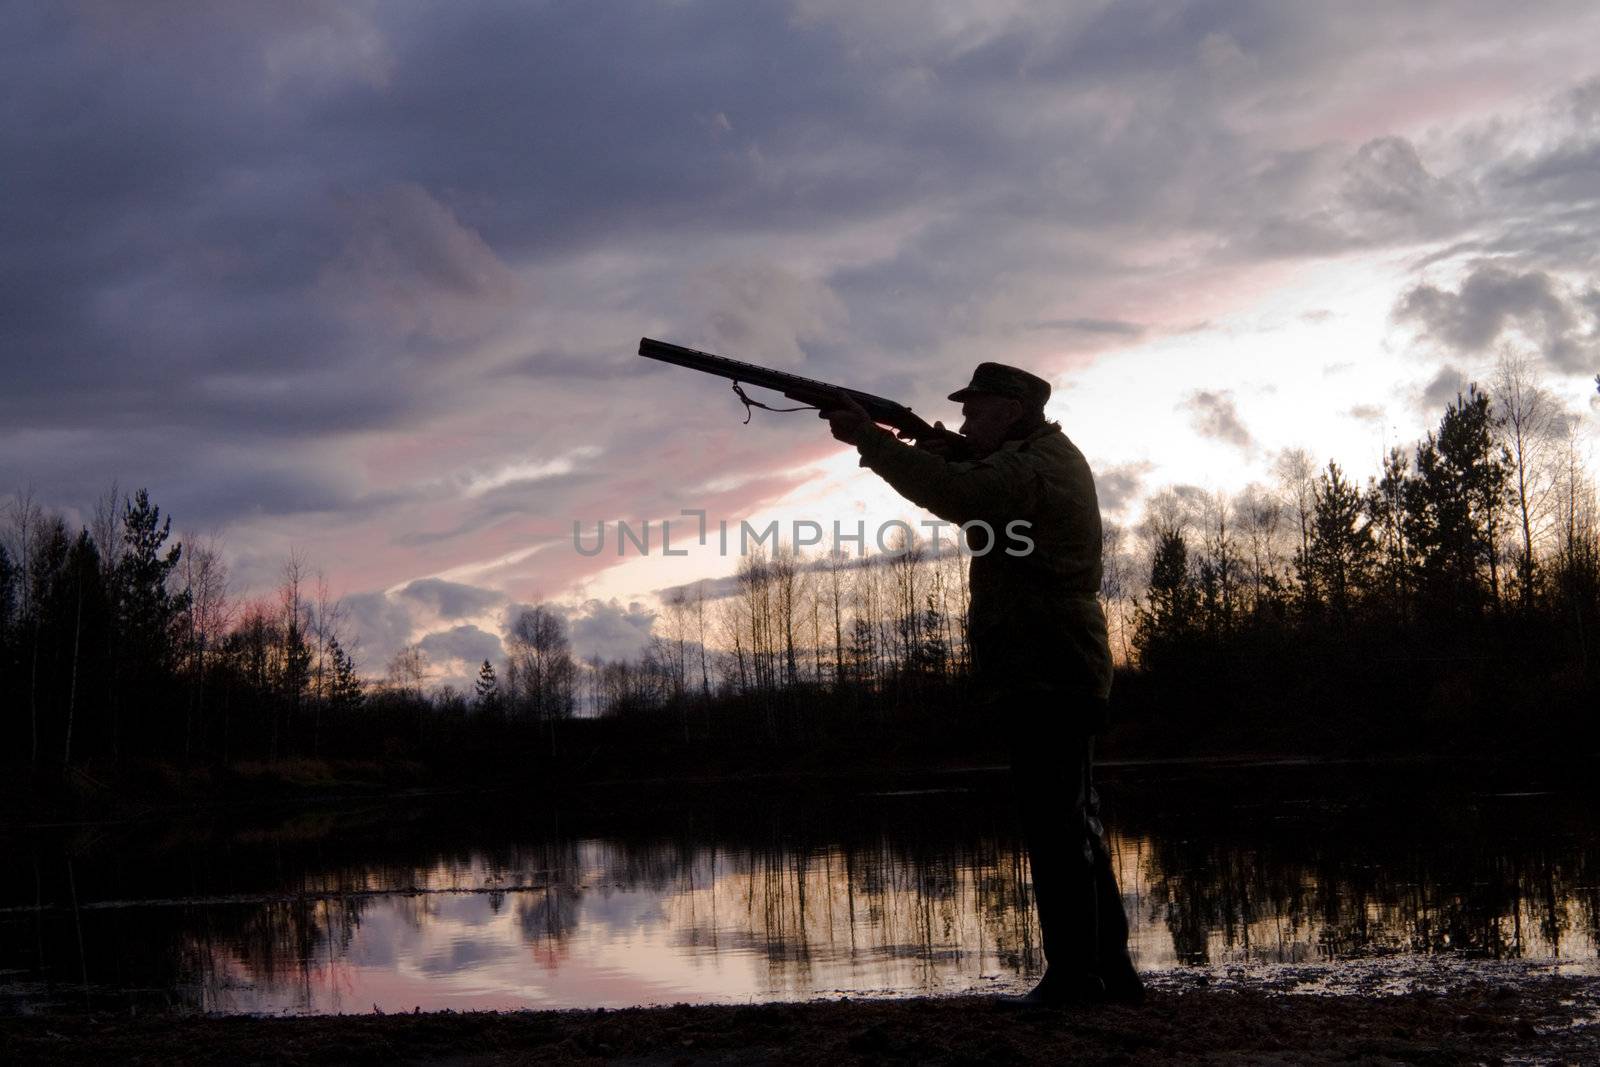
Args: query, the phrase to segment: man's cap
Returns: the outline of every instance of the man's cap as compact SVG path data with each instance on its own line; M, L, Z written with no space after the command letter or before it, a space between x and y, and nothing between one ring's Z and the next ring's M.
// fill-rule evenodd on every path
M1017 399L1032 408L1042 408L1051 395L1051 385L1045 379L1013 366L984 361L978 365L968 386L949 395L948 400L960 402L975 396L992 395Z

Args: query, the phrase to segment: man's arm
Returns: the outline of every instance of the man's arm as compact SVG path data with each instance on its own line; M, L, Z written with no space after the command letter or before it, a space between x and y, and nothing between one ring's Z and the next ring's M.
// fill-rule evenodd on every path
M1027 517L1036 507L1039 490L1038 473L1023 453L1003 450L977 462L952 462L928 450L904 444L886 431L872 427L860 431L855 442L861 457L860 464L874 471L907 499L944 520L960 524L981 518L994 524Z
M942 439L937 436L917 447L908 446L877 426L869 413L842 391L819 412L837 440L857 446L862 464L881 476L903 496L945 520L961 524L979 518L997 525L1031 513L1040 493L1039 475L1025 454L1003 450L977 462L953 461L944 457ZM935 426L943 434L948 434L939 423Z

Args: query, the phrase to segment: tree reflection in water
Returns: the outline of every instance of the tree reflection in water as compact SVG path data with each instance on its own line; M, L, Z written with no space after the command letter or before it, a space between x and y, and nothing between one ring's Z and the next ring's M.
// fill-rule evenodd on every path
M1548 793L1499 795L1458 785L1422 791L1413 782L1372 794L1367 783L1332 801L1288 803L1239 792L1225 803L1207 793L1188 815L1156 819L1162 830L1143 839L1150 853L1143 870L1149 896L1142 919L1165 923L1177 963L1199 965L1229 962L1296 962L1392 954L1456 953L1471 958L1597 958L1596 835L1587 815L1592 798Z
M1037 972L1040 965L1025 861L1014 843L1004 799L979 790L918 798L857 798L833 808L780 803L570 818L413 813L399 821L384 812L267 830L218 827L155 845L146 840L29 842L34 862L10 865L0 921L0 967L26 977L9 983L11 998L34 1004L108 1004L229 1011L298 1011L539 1006L804 997L832 992L954 992ZM1378 954L1456 952L1496 958L1596 957L1599 904L1592 834L1578 797L1550 798L1535 809L1485 800L1370 806L1200 792L1178 806L1113 804L1111 844L1132 923L1135 960L1142 969L1249 961L1294 962Z

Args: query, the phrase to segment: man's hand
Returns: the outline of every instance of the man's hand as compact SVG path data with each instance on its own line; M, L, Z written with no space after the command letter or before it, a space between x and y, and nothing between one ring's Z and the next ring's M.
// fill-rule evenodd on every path
M829 422L831 434L839 441L853 445L859 443L863 436L877 425L863 407L845 392L841 391L836 394L835 403L819 410L819 416Z
M917 448L929 452L942 458L950 459L960 455L964 451L965 439L953 431L948 430L941 422L934 423L935 435L919 438L916 443Z

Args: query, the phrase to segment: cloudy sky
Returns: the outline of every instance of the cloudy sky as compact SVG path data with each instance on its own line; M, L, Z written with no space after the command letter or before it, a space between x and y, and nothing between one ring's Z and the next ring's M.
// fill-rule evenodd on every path
M669 560L580 555L572 546L573 521L659 520L693 507L724 518L906 515L808 415L744 415L723 382L638 360L637 338L652 335L893 395L934 417L954 414L942 398L985 358L1026 365L1056 383L1051 409L1095 465L1110 516L1132 521L1144 493L1170 483L1229 489L1269 477L1276 453L1298 445L1366 477L1384 446L1414 440L1507 343L1531 353L1568 404L1593 424L1600 206L1600 8L1592 3L942 2L372 3L0 3L0 488L82 510L111 482L145 487L185 531L220 533L238 591L268 589L291 548L328 575L373 670L401 643L420 639L438 664L496 654L507 607L550 599L570 606L581 651L626 652L649 630L653 590L729 568L707 551Z

